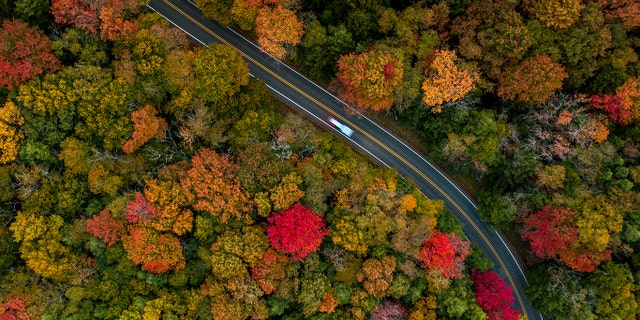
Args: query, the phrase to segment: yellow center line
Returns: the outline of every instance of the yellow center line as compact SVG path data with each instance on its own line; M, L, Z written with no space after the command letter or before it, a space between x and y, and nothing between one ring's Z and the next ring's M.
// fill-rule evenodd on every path
M493 253L504 270L512 286L523 311L524 315L528 318L526 308L513 279L505 264L496 250L486 236L460 205L455 201L427 176L415 166L386 145L361 128L309 95L251 57L237 48L192 17L167 0L162 0L183 16L192 22L224 44L233 49L246 59L303 96L352 127L383 148L401 161L407 166L418 174L446 198L451 203L459 210L468 221L481 236Z

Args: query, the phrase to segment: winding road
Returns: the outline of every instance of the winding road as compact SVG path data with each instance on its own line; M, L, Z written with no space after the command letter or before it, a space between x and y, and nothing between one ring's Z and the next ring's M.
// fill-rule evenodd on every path
M395 168L399 174L416 182L426 196L433 199L443 199L446 208L463 223L463 229L469 240L479 246L495 264L494 271L503 277L514 288L515 304L528 319L542 319L542 315L533 309L524 296L524 290L527 282L523 271L508 245L498 233L489 229L480 219L475 203L445 175L406 144L364 115L347 113L344 102L283 63L263 52L259 47L236 32L204 18L200 10L189 0L151 0L148 6L202 45L210 43L223 43L235 49L248 63L250 72L252 76L265 82L271 92L305 114L317 123L333 131L349 144L365 153L383 165ZM329 117L333 117L354 130L353 135L347 136L326 122Z

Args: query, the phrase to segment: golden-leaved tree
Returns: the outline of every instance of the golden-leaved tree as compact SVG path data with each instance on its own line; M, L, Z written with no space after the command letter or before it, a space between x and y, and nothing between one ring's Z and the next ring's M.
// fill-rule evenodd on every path
M7 101L0 109L0 164L5 164L14 160L15 160L19 150L19 142L25 136L19 128L24 122L24 119L21 114L20 111L13 102Z
M303 34L304 24L296 17L295 12L283 6L278 5L274 7L264 7L259 10L255 21L256 25L255 31L258 36L258 43L262 49L277 58L282 58L286 53L285 45L297 45L300 41Z
M538 20L546 24L546 26L558 29L569 27L580 18L580 12L584 7L583 0L531 0L526 3L524 8Z
M441 105L446 102L452 102L464 97L473 89L473 78L469 72L460 68L456 64L457 56L455 51L443 50L437 50L433 55L433 60L428 68L426 72L426 78L422 85L424 96L423 100L426 105L434 114L442 111Z

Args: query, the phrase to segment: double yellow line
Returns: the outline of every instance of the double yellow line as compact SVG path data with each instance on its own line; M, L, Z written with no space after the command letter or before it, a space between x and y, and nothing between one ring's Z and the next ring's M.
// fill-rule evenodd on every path
M456 201L455 201L426 175L411 163L376 138L336 112L309 95L286 80L248 55L234 46L191 16L187 14L168 0L163 0L167 5L171 7L183 16L214 37L219 41L233 49L246 59L303 96L313 102L361 133L396 157L430 184L461 212L467 220L476 230L481 236L496 257L499 263L505 271L509 281L514 289L514 292L521 306L523 314L528 318L527 312L523 301L512 277L502 259L486 236L464 210L460 206Z

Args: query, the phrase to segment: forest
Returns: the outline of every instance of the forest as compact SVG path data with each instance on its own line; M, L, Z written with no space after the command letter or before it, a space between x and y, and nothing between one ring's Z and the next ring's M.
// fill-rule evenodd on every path
M493 271L491 262L463 235L460 223L444 209L442 201L424 197L413 183L371 162L270 95L264 83L249 77L247 64L230 48L214 44L202 48L145 6L146 0L0 0L0 319L521 319L510 286ZM640 310L640 212L640 0L415 0L194 0L206 16L252 37L266 52L289 63L357 108L390 126L466 186L478 203L479 213L488 224L506 234L526 262L529 302L548 319L637 319Z

